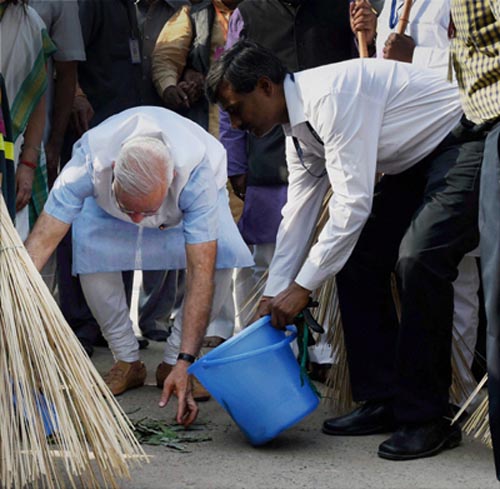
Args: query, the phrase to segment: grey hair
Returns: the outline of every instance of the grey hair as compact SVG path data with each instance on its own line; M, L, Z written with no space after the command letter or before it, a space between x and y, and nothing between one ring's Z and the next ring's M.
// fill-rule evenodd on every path
M206 96L211 103L217 103L219 96L218 92L223 81L229 82L236 93L250 93L255 89L258 81L261 77L267 77L274 83L278 84L282 83L285 78L287 71L282 62L269 50L252 41L246 40L241 40L221 56L218 60L213 63L206 77L205 88Z
M160 183L164 183L169 187L172 181L174 172L174 167L169 150L166 144L158 138L147 136L139 136L126 141L122 146L115 163L114 172L115 181L122 191L130 195L146 196L156 189Z

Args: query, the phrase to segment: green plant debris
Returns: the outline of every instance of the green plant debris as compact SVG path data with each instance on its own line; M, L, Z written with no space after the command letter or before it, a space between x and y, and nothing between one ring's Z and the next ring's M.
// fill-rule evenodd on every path
M206 430L206 425L202 422L196 423L187 428L181 425L168 423L150 418L143 418L138 420L131 420L134 428L135 435L140 443L146 445L159 446L163 446L186 453L190 452L185 444L204 442L213 440L208 433L199 433Z

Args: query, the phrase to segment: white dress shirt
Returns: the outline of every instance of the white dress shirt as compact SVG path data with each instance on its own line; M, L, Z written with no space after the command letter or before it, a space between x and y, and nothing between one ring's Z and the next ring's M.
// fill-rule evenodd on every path
M270 269L265 295L273 296L283 290L293 281L310 290L316 289L329 277L339 272L347 260L371 211L376 173L397 174L409 168L431 153L458 122L462 114L456 87L443 80L439 74L404 63L373 59L357 59L296 73L294 82L289 75L283 84L290 123L283 126L287 139L287 158L289 173L288 201L283 210L283 219L278 233L276 250ZM315 227L317 216L326 192L331 185L334 192L329 204L330 217L317 242L307 255L308 243ZM296 136L303 150L304 169L290 136ZM306 124L308 120L324 144L318 142ZM318 178L326 169L327 175Z
M413 38L416 45L413 56L413 64L420 67L439 70L443 79L446 79L448 73L450 41L448 35L448 29L450 22L450 0L414 0L410 13L409 20L405 33ZM378 19L377 30L377 56L382 58L384 44L391 32L395 31L396 26L401 14L404 0L385 0L383 9ZM393 20L396 24L391 28L391 12L394 16Z

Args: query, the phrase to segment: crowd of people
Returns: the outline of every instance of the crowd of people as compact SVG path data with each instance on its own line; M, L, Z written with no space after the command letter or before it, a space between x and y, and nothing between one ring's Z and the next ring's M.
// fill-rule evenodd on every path
M450 423L452 336L456 335L463 370L471 367L477 340L481 275L487 321L487 357L491 431L500 478L500 187L499 133L500 129L500 5L492 0L413 0L404 35L397 32L405 1L257 0L43 0L0 0L0 171L2 191L10 213L32 259L55 295L67 320L90 357L95 345L108 344L116 361L104 379L115 396L144 384L147 371L138 351L150 341L165 341L164 357L155 373L162 407L176 394L178 422L189 425L199 413L197 403L211 396L186 370L204 347L214 348L257 317L270 313L273 326L284 329L307 306L314 291L335 276L353 396L359 406L350 414L325 420L322 432L338 437L390 433L377 455L388 460L409 460L429 456L461 443L460 426ZM135 337L129 311L134 270L142 270L138 321L143 339ZM329 367L335 361L324 334L310 350L311 362ZM247 300L267 271L266 285L255 316L248 311ZM318 215L330 190L329 217L316 242L312 242ZM395 306L390 277L396 277L400 311ZM359 58L360 42L366 42L368 58Z

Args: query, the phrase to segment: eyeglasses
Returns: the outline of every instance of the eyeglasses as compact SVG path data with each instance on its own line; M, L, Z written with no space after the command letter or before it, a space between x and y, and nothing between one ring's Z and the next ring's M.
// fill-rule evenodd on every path
M160 208L154 210L148 211L140 211L130 210L124 207L117 198L114 187L114 174L112 178L111 192L114 200L121 212L129 216L135 215L139 215L145 217L150 217L158 214Z
M115 198L117 204L120 210L120 211L129 216L134 215L140 215L144 217L150 217L158 214L159 209L154 210L150 211L137 211L129 210L123 207Z

